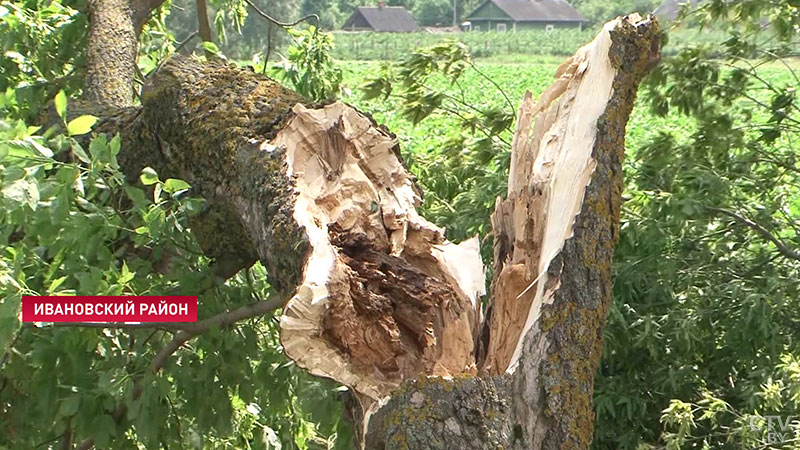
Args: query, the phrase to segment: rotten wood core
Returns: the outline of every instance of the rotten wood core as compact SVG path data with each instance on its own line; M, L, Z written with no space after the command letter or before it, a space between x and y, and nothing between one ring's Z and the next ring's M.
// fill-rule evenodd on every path
M191 225L204 250L224 266L220 273L228 276L259 259L266 267L271 285L288 297L281 320L281 339L286 355L312 374L331 378L350 388L358 404L359 445L368 448L398 448L448 430L448 442L461 448L586 448L591 440L593 375L599 362L603 328L610 297L610 264L618 232L624 133L637 88L659 48L656 21L634 15L609 22L597 37L559 68L555 82L535 103L529 92L523 100L513 142L507 199L499 199L492 219L495 241L495 276L485 319L481 305L485 282L477 237L456 245L446 240L444 231L417 214L421 195L400 157L396 138L366 115L341 102L315 106L270 79L218 62L204 63L175 56L143 88L142 107L120 110L95 128L97 132L120 132L124 144L119 163L131 180L148 164L163 177L184 178L209 205ZM460 411L478 411L482 406L493 410L492 417L459 416ZM420 411L412 410L392 396L408 399ZM444 385L423 383L431 377L442 377ZM437 448L431 437L427 446L412 448ZM459 401L449 405L447 395Z
M268 146L287 149L288 172L293 178L298 195L294 216L307 235L312 249L302 284L285 309L281 324L282 341L287 355L313 373L331 377L353 388L368 405L385 398L404 380L429 375L449 376L475 372L473 335L478 325L478 297L483 291L483 269L477 245L472 241L458 246L444 240L444 231L421 218L415 210L421 198L399 156L395 139L357 111L339 102L317 109L295 106L292 117ZM452 266L457 259L463 266L457 269Z

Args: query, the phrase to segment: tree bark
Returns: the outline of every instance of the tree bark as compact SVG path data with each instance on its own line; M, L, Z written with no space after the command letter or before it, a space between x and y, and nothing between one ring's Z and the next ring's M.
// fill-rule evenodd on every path
M213 42L212 32L208 16L207 5L206 0L196 0L195 4L196 4L198 24L198 34L202 42ZM211 58L215 55L207 50L206 53L207 58Z
M133 82L138 41L136 29L128 0L89 0L87 4L89 20L89 26L86 71L84 87L84 98L92 103L116 107L131 106L133 99Z
M150 18L154 10L163 4L164 0L87 0L87 11L89 24L86 68L83 98L92 104L120 108L133 105L134 91L133 81L136 69L136 59L138 48L138 36L143 26Z
M480 300L485 282L476 238L457 245L447 241L442 230L417 215L420 194L399 155L396 139L368 116L342 103L314 105L269 79L219 62L205 63L177 57L170 60L144 85L141 108L125 108L107 117L94 131L121 134L123 141L119 161L131 181L149 165L163 177L184 178L209 204L208 212L194 220L193 228L205 250L219 260L232 259L228 273L260 260L267 269L271 285L288 298L281 321L281 338L286 354L313 374L332 378L351 388L359 447L373 449L588 448L593 432L592 390L611 290L611 260L618 233L625 128L638 85L658 51L658 29L654 20L633 16L609 22L597 38L560 67L555 83L535 105L528 94L523 101L514 140L508 198L498 201L493 220L495 239L495 276L490 309L481 320Z

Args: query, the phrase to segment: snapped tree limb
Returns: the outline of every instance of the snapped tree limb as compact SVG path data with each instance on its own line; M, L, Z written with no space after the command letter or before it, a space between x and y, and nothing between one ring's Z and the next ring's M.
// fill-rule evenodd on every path
M314 105L269 79L216 61L208 64L185 58L172 58L144 85L141 108L126 108L108 116L96 132L120 132L123 142L120 164L131 180L148 164L163 177L183 178L211 207L191 225L205 251L218 260L232 259L229 272L245 267L257 259L266 266L271 285L288 297L281 321L281 339L287 355L313 374L332 378L349 387L358 403L359 444L366 448L589 448L593 419L591 403L594 372L599 361L605 317L610 300L611 259L618 234L624 132L639 82L659 53L658 30L655 20L634 15L609 22L595 39L559 68L555 84L535 104L528 94L522 106L513 145L508 199L498 201L493 220L495 239L495 269L490 314L482 321L480 303L485 282L476 238L457 245L446 241L443 230L424 220L416 211L421 197L399 155L396 138L358 110L341 103Z

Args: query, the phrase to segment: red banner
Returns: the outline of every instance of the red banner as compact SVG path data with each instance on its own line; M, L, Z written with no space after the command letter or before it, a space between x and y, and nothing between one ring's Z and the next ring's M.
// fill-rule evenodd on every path
M197 296L23 296L22 301L22 322L197 322Z

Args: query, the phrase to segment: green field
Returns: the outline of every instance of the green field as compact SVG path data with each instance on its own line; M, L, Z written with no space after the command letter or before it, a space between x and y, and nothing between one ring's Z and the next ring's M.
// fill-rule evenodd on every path
M364 101L359 88L365 80L376 73L379 68L378 62L358 61L348 61L341 64L345 74L344 80L351 93L343 99L366 111L370 111L376 119L398 135L405 150L410 153L427 152L432 151L436 138L453 131L453 126L456 122L452 117L440 114L429 118L416 125L401 117L397 109L397 102L391 98L386 101ZM510 99L514 102L520 101L527 89L536 96L552 82L557 66L567 58L542 56L525 58L530 62L511 63L483 62L476 63L478 68L502 87ZM654 117L650 114L647 107L640 102L628 126L628 146L633 148L662 129L680 127L682 119L677 117L665 119ZM505 100L493 85L473 72L466 72L461 83L466 101L478 108L501 107ZM775 68L775 75L779 76L782 70ZM446 86L446 82L442 82L439 88Z
M385 101L364 101L360 87L379 70L380 63L375 61L342 61L340 65L344 72L344 83L349 92L343 100L371 113L380 123L385 124L400 140L404 152L409 154L435 152L436 141L452 131L456 121L450 115L436 114L415 125L399 115L397 99L390 98ZM516 105L528 89L535 97L552 82L556 69L567 58L555 56L528 56L522 59L528 62L497 62L493 59L477 61L476 66L501 87ZM629 156L635 155L635 150L659 133L685 129L690 125L684 116L672 114L664 118L653 115L644 101L644 93L640 92L639 99L628 123L626 141ZM466 101L479 109L503 106L504 98L493 85L473 72L467 70L460 83ZM759 70L765 79L778 86L794 83L793 73L781 64L772 63ZM434 88L444 88L448 85L443 79ZM456 87L450 91L461 93Z
M473 58L485 58L518 61L531 56L554 56L565 57L573 54L582 45L594 38L600 29L587 29L582 31L574 30L555 30L548 32L537 30L504 33L485 32L433 33L429 32L403 33L349 32L335 32L335 44L333 53L336 58L342 60L396 60L410 53L417 48L436 44L448 40L457 40L468 47ZM672 54L680 45L718 42L725 36L719 32L691 29L670 33L670 46L664 50L666 54Z
M403 117L399 110L400 101L392 97L385 100L364 100L360 87L380 70L381 63L376 61L341 61L340 65L344 73L344 83L347 93L343 100L371 113L375 119L397 135L403 155L419 178L424 190L427 194L425 208L428 218L442 225L448 224L451 239L461 239L475 232L488 233L488 216L493 209L493 196L483 192L473 192L480 183L476 184L462 173L453 172L450 184L445 187L426 185L432 171L449 170L453 165L446 162L448 156L441 150L450 139L462 132L457 118L439 111L416 125ZM567 58L555 56L527 56L518 58L521 62L497 62L495 58L478 60L476 67L501 87L516 107L527 89L536 96L552 82L556 68ZM628 123L626 139L626 177L631 180L646 156L640 155L642 149L660 134L671 133L680 140L687 139L694 130L693 120L676 113L661 117L654 115L646 101L645 92L641 91L635 108ZM474 72L467 70L457 86L450 86L446 80L440 79L434 82L432 88L444 90L480 110L505 106L505 100L494 85ZM792 72L782 65L772 64L761 69L760 73L768 80L776 85L793 83ZM461 227L458 223L463 214L486 218L481 227ZM504 181L499 181L493 194L504 195ZM471 158L474 150L468 147L463 150L463 158ZM506 175L493 172L499 179L504 180ZM474 204L477 199L485 199L479 204ZM504 169L486 168L493 171Z

